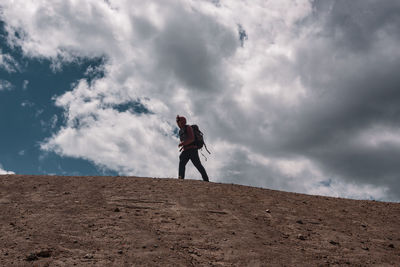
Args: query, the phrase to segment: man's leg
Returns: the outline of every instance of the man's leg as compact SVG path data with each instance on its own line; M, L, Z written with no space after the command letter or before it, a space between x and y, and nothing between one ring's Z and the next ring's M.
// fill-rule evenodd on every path
M203 180L208 182L209 180L208 176L204 167L201 163L198 153L198 150L196 149L194 149L190 151L191 153L190 158L195 167L196 167L202 176Z
M180 159L179 164L179 179L184 179L185 177L185 167L190 158L189 155L188 151L184 151L180 154L179 159Z

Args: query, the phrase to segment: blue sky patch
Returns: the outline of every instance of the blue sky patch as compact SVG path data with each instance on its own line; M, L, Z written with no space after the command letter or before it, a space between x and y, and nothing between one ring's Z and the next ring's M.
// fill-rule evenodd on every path
M151 114L152 112L147 109L140 101L132 101L124 103L117 105L115 105L112 107L120 112L130 112L134 114Z
M4 169L20 174L99 175L116 175L117 173L97 166L86 160L66 157L62 157L54 153L40 150L40 143L59 130L64 123L63 109L54 105L54 97L61 95L72 89L72 84L85 77L90 83L92 79L101 78L103 74L98 71L86 71L96 69L103 64L103 59L96 59L92 60L80 59L76 62L66 64L56 71L52 70L52 61L40 58L32 59L25 57L19 47L10 47L7 42L7 34L4 29L4 23L0 23L0 49L2 54L13 59L14 71L0 66L0 79L3 84L9 84L8 89L0 90L0 124L2 128L0 136L0 163Z

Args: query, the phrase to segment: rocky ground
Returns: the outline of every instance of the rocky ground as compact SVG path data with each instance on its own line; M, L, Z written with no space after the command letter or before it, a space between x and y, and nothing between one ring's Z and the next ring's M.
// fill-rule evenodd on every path
M206 266L332 266L336 265L363 266L369 265L384 266L394 266L400 264L400 203L389 203L370 201L360 201L290 193L236 185L211 183L191 180L136 178L132 177L75 177L4 175L0 177L0 266Z

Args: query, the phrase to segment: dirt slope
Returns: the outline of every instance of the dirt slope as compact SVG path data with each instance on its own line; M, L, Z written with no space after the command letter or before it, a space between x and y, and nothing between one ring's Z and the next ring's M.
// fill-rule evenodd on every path
M318 266L339 265L362 266L368 265L391 266L400 263L400 204L353 200L304 195L235 185L210 183L192 180L160 179L125 177L75 177L4 175L0 178L0 266L204 266Z

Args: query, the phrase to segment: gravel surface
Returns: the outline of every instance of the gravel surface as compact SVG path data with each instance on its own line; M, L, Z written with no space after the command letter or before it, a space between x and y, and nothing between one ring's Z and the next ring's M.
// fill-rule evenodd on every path
M364 266L368 265L385 266L396 266L400 261L400 203L352 200L299 194L228 184L209 183L193 180L162 179L129 177L72 177L54 176L0 175L0 266L336 266Z

